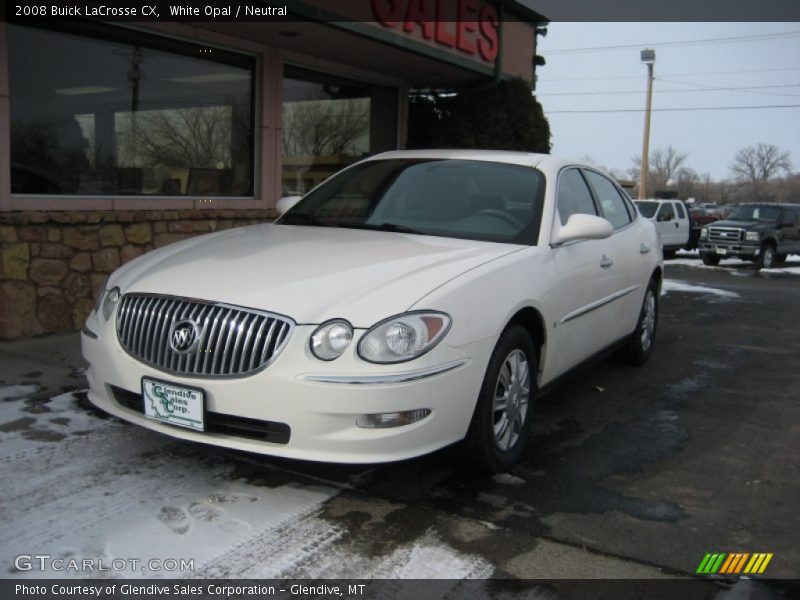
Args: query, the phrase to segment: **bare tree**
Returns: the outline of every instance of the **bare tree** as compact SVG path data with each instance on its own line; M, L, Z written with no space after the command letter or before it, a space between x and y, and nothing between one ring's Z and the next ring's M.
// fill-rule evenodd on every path
M312 156L358 154L357 147L359 138L366 136L369 130L369 103L367 99L344 99L333 102L329 101L315 101L297 102L284 107L283 143L286 154L292 156Z
M688 155L680 152L671 146L669 146L665 149L656 149L650 155L649 160L648 189L655 191L662 190L666 188L670 182L676 183L680 176L682 166ZM632 158L632 165L628 170L628 174L638 183L641 161L641 154Z
M754 146L750 146L740 149L735 155L730 167L730 171L735 180L746 185L750 194L759 200L772 200L775 196L775 191L770 184L775 179L784 173L788 174L791 169L790 153L782 150L775 145L761 142Z

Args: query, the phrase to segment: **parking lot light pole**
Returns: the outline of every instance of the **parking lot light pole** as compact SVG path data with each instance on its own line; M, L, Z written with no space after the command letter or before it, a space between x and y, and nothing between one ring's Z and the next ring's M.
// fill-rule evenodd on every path
M638 199L645 199L647 195L649 164L649 148L650 126L652 97L653 73L653 67L655 60L655 51L651 49L645 49L641 51L641 61L647 65L647 88L644 129L643 145Z

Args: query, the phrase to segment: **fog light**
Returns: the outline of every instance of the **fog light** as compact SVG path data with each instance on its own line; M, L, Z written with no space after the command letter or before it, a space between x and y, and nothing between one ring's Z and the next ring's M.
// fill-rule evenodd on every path
M359 415L355 425L364 428L389 428L409 425L424 419L431 414L431 409L415 409L417 410L398 412Z

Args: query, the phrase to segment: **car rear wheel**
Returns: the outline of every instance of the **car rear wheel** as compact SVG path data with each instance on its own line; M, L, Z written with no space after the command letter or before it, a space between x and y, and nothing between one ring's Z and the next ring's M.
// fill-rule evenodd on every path
M465 447L472 465L482 472L495 473L507 471L518 461L529 437L529 426L534 406L535 394L535 374L538 369L536 349L527 331L519 325L512 324L503 332L495 348L486 371L476 406L465 442Z
M621 351L621 356L625 362L635 366L641 366L649 360L655 340L658 320L658 285L656 281L651 279L646 290L636 328L632 334L627 344Z
M707 266L715 266L719 265L720 257L712 254L702 254L702 260L703 264Z
M758 256L755 262L757 269L768 269L773 267L775 262L776 254L774 246L769 243L763 244Z

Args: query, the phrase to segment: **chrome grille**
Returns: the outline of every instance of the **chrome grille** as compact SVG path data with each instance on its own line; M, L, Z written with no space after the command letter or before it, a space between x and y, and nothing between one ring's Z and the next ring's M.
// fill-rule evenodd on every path
M728 228L710 227L708 241L713 242L738 242L744 240L744 230L736 228Z
M126 294L119 302L116 327L118 338L124 349L136 359L162 370L181 375L208 377L238 377L248 375L265 367L278 355L287 341L294 325L287 317L237 306L150 294ZM198 341L196 348L185 354L174 351L168 338L172 324L188 319L194 321L198 328Z

